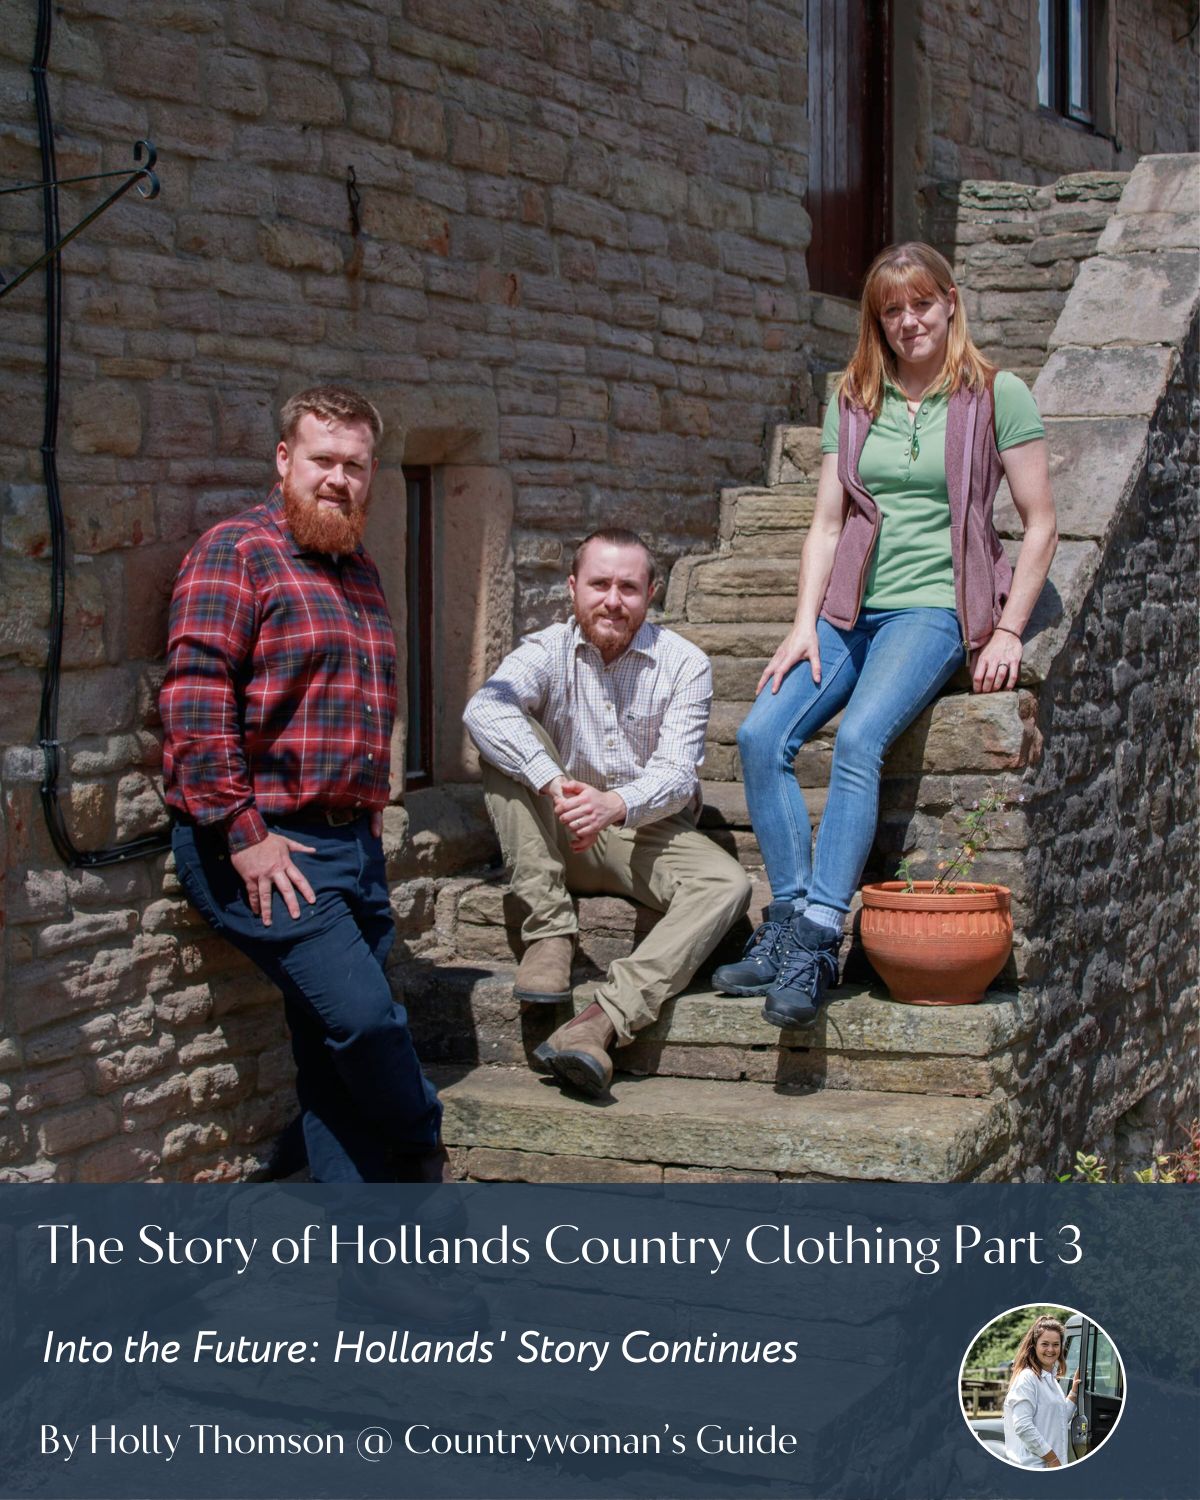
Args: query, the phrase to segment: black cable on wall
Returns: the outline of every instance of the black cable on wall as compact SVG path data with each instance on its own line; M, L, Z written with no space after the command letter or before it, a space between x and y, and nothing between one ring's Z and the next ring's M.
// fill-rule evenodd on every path
M53 253L45 266L45 398L41 453L49 516L51 579L49 638L38 724L38 739L43 758L43 776L39 792L50 839L63 861L73 868L93 868L156 855L170 847L167 833L163 831L97 850L79 850L66 827L58 790L60 751L58 724L66 576L65 527L56 460L61 380L62 286L61 256ZM32 68L42 175L43 236L47 252L59 244L60 234L56 161L47 79L47 61L51 44L52 12L50 0L38 0L38 21Z

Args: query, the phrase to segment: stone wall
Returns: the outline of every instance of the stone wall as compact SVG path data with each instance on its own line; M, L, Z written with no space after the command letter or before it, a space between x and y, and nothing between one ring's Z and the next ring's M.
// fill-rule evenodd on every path
M1119 197L1128 173L1099 171L1072 174L1042 188L1018 182L973 181L945 184L934 206L933 241L952 261L973 336L988 358L1032 383L1046 358L1049 340L1081 263L1092 254Z
M900 0L900 11L913 11L899 34L911 36L909 67L897 64L897 80L907 79L908 125L919 146L910 185L915 201L898 205L900 213L922 217L941 183L981 177L1045 183L1069 171L1129 169L1142 155L1196 150L1200 93L1195 6L1188 0L1125 0L1105 7L1113 23L1100 41L1097 129L1084 129L1038 107L1038 0L1009 4L980 0L965 7L934 0Z
M564 555L585 531L612 517L645 531L665 562L713 541L719 486L758 476L766 430L805 395L805 41L800 0L730 6L710 0L482 4L451 0L264 0L129 7L106 0L62 0L49 65L60 176L125 167L136 136L155 141L163 193L150 203L129 195L66 251L60 468L70 543L61 730L68 823L84 848L147 830L161 820L155 711L170 581L191 538L265 489L275 437L274 410L290 390L319 377L359 382L379 402L387 422L377 512L398 501L402 460L438 464L464 515L485 492L512 526L505 599L455 587L439 606L453 662L495 657L512 629L541 624L562 607ZM0 440L0 693L4 694L5 942L0 1020L0 1174L77 1180L245 1174L290 1109L288 1052L273 992L190 916L159 860L81 874L65 870L43 832L34 746L50 587L39 453L43 391L40 281L33 279L0 306L7 416ZM389 834L401 924L433 920L432 846L463 865L478 855L477 814L448 795L434 808L390 815ZM22 181L40 176L29 71L36 5L9 6L0 40L0 175ZM38 202L5 198L0 260L10 274L41 251ZM375 528L385 575L401 579L402 527ZM72 224L101 190L63 190L62 222ZM470 593L470 618L445 624L445 614ZM354 168L359 228L351 228L348 169ZM492 540L480 566L501 577Z
M1031 851L1028 884L1035 897L1027 934L1045 975L1027 1079L1030 1118L1021 1136L1029 1158L1070 1171L1075 1150L1100 1151L1113 1165L1147 1167L1152 1153L1176 1149L1196 1108L1197 946L1194 871L1198 837L1195 739L1199 648L1196 611L1200 525L1200 357L1195 326L1152 424L1142 474L1107 542L1105 560L1042 694L1040 716L1047 750L1029 792L1029 821L1056 831ZM1121 1162L1132 1147L1116 1145L1123 1117L1134 1110L1152 1125L1139 1157Z
M1160 156L1140 162L1053 332L1051 355L1034 389L1047 423L1061 539L1048 589L1035 614L1026 662L1043 677L1036 708L1045 753L1026 781L1029 969L1038 976L1035 1030L1015 1063L1010 1171L1019 1163L1033 1176L1071 1170L1076 1150L1099 1151L1118 1167L1145 1167L1152 1153L1175 1149L1198 1111L1196 875L1195 851L1200 833L1196 788L1198 538L1200 534L1200 250L1195 206L1200 199L1200 157Z

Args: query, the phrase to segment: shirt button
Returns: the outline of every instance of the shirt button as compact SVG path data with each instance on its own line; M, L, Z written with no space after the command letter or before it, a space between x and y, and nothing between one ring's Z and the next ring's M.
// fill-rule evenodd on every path
M372 707L369 703L365 705L367 714L373 713Z
M373 753L368 753L367 756L368 761L373 761L374 758Z
M369 660L365 655L361 659L363 667L369 666Z

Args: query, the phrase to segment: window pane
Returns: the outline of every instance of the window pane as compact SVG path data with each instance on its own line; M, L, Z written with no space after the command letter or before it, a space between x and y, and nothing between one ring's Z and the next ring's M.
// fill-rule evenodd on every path
M1073 118L1089 122L1092 118L1091 83L1091 0L1069 0L1068 13L1068 102L1067 113Z
M1053 41L1052 0L1039 0L1038 11L1040 45L1038 77L1038 104L1048 107L1053 107L1052 80L1053 76L1052 59Z
M1081 1340L1077 1331L1072 1330L1067 1333L1064 1355L1066 1362L1066 1371L1063 1382L1067 1389L1079 1364L1081 1345Z
M1094 1336L1094 1348L1090 1386L1094 1394L1105 1396L1117 1396L1120 1392L1120 1375L1119 1364L1112 1344L1104 1334L1096 1330Z

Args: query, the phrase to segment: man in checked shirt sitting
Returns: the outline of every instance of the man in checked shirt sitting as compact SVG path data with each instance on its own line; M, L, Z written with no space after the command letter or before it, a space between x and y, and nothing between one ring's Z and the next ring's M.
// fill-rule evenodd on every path
M656 563L642 539L626 529L593 532L576 550L568 583L575 618L528 636L469 702L464 721L482 757L485 798L511 872L511 888L527 910L521 931L526 944L513 991L519 1000L555 1004L571 998L570 971L577 920L570 893L622 894L665 914L633 953L612 963L593 1003L554 1033L534 1054L560 1081L594 1097L606 1093L612 1077L611 1049L654 1021L664 1001L684 987L704 958L748 906L751 886L737 862L695 829L702 798L698 778L712 695L711 666L704 653L678 635L645 620L656 579Z
M376 408L355 391L333 386L305 390L284 405L276 461L280 482L265 501L212 528L192 547L177 577L170 616L167 672L159 703L165 730L164 775L178 879L201 915L280 986L292 1039L304 1135L312 1179L325 1182L438 1181L445 1161L439 1139L441 1106L415 1055L404 1009L394 1001L383 968L394 935L382 845L382 810L389 796L389 748L396 694L393 630L375 566L361 546L382 423Z

